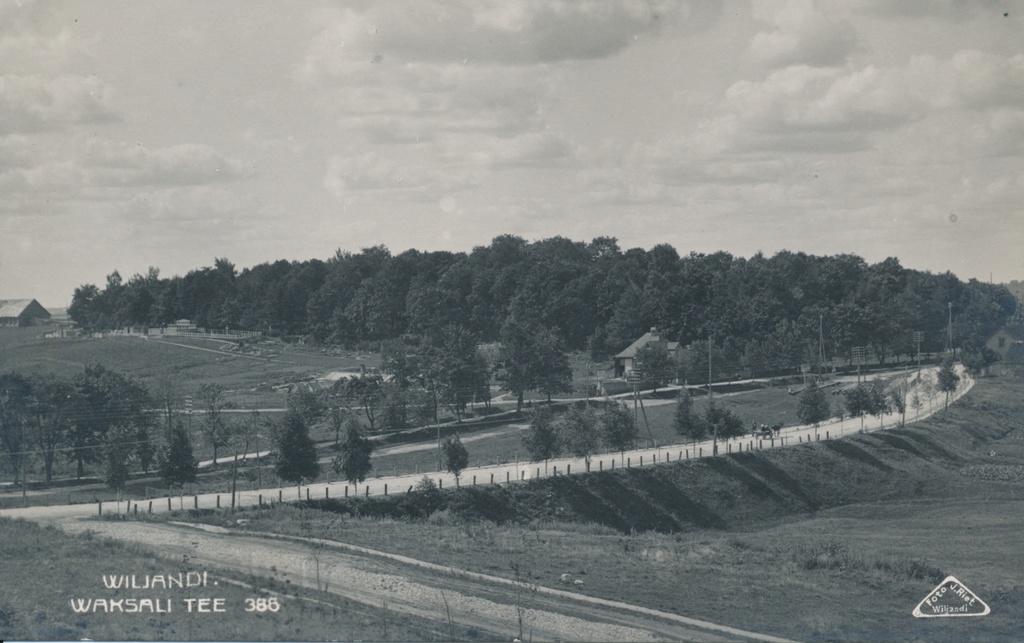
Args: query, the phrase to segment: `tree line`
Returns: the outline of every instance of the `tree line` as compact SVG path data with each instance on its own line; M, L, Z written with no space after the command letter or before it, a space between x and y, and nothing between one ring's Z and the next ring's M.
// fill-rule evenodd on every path
M328 428L334 427L336 456L331 463L332 470L357 483L370 473L372 446L357 418L359 398L312 394L308 389L296 389L289 395L287 409L280 420L259 419L257 413L228 420L224 413L224 388L217 384L203 384L194 391L195 411L180 412L180 395L169 378L159 380L154 391L135 378L92 364L74 378L48 374L0 372L0 465L14 482L26 488L29 468L40 468L48 485L62 465L72 465L79 481L88 473L100 475L110 489L123 490L130 479L139 475L157 475L167 487L179 487L196 481L200 465L194 453L197 439L212 450L214 466L222 449L231 448L238 455L271 448L273 471L283 481L298 483L316 478L321 470L310 429L329 420Z
M506 234L468 253L407 251L394 255L384 246L367 247L356 253L338 250L331 259L265 263L239 271L228 259L216 258L213 266L162 279L156 267L125 280L114 270L102 288L87 283L76 289L68 314L84 328L98 330L131 326L159 326L185 317L205 328L240 328L352 347L410 335L437 334L442 327L458 325L480 343L499 342L510 318L545 333L569 350L588 350L597 360L616 354L651 327L698 354L709 340L724 363L744 364L758 371L785 368L815 360L822 351L829 358L851 359L853 347L868 347L879 361L916 352L912 331L922 332L922 352L944 351L950 334L953 346L976 349L1015 310L1015 296L1002 286L903 268L894 257L872 265L856 255L817 256L789 251L743 258L724 252L681 255L668 244L623 250L614 238L600 237L586 243L557 237L531 242Z

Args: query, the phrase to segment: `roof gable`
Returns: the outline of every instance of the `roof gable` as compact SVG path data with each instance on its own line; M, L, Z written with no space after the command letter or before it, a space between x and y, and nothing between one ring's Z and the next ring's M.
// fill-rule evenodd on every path
M11 300L0 300L0 318L16 318L21 316L26 313L30 313L35 317L45 319L50 317L49 312L44 308L34 299L13 299Z
M680 343L676 342L670 342L661 337L656 328L652 328L649 332L646 333L621 352L615 355L615 359L634 358L639 350L652 342L658 342L663 343L669 352L675 351Z

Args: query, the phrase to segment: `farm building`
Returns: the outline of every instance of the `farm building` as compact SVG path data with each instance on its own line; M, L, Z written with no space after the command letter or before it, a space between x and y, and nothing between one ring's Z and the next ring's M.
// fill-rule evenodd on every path
M665 347L670 356L674 357L679 344L678 342L671 342L660 336L656 327L652 327L649 332L646 333L621 352L614 357L614 368L616 377L622 377L626 372L634 369L634 364L637 352L641 349L652 343L660 343Z
M0 300L0 326L29 326L48 321L52 315L34 299L15 299L13 300Z

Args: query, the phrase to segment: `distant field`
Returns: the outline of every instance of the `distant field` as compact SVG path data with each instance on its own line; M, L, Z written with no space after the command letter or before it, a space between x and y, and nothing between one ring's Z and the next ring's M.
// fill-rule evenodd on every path
M160 377L167 376L177 381L182 395L189 394L204 383L215 382L230 390L228 400L240 409L255 406L284 406L284 393L272 391L267 388L335 371L358 370L361 365L377 366L377 357L354 354L337 356L286 349L279 345L265 351L271 357L253 357L226 350L227 342L179 337L156 340L125 338L67 340L44 340L40 329L0 328L0 371L15 370L25 372L49 372L67 376L79 375L87 365L100 364L152 384Z

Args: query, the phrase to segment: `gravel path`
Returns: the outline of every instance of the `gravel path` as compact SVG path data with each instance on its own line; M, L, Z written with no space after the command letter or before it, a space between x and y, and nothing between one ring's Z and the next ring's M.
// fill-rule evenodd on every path
M509 640L518 633L514 586L510 582L488 583L483 575L462 576L444 573L436 566L412 566L382 555L372 556L328 546L319 549L321 579L333 595L378 608L385 600L388 610L426 618L446 624L448 609L457 625L479 629L484 637ZM133 522L95 522L71 521L61 524L70 533L89 531L114 539L146 544L172 561L186 556L207 567L235 570L248 576L271 577L312 589L317 585L313 544L246 535L235 535L222 528ZM715 631L646 614L613 609L609 607L541 593L529 593L523 604L524 635L535 640L625 641L691 640L700 641L780 640L725 628ZM291 605L285 600L283 610Z

